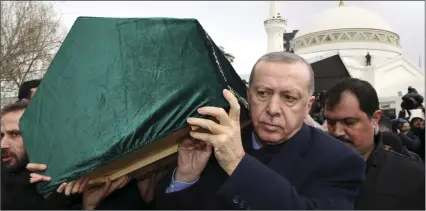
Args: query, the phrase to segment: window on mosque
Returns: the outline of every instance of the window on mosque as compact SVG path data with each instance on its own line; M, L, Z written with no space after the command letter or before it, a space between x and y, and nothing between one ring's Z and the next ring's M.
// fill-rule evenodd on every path
M349 39L346 34L343 34L341 38L341 40L349 40Z
M355 37L357 33L358 32L350 32L348 33L351 38L354 39L355 39Z
M364 32L365 38L367 40L371 40L372 34L373 33L368 32Z
M376 41L380 41L379 37L377 36L379 35L374 35L373 40Z
M333 33L334 40L339 40L339 36L342 34L338 33Z
M312 38L306 38L305 41L306 44L309 44L310 43L310 39Z
M357 40L361 41L365 40L363 36L361 35L363 34L359 34L357 38Z
M327 35L325 39L326 42L329 42L333 40L331 38L330 35Z

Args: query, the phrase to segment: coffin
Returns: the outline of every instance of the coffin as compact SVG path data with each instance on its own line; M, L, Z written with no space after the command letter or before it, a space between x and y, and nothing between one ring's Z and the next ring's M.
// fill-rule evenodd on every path
M102 183L105 175L115 179L124 175L143 175L171 165L176 165L177 142L188 136L187 117L201 117L196 110L204 106L217 106L229 111L229 105L222 95L222 89L230 89L239 101L241 108L241 122L247 122L248 116L245 85L222 53L196 19L150 18L108 18L78 17L51 64L29 106L21 119L20 124L25 146L30 162L47 164L48 168L43 174L51 176L53 181L38 184L37 189L42 194L54 191L61 183L75 180L82 176L89 176L91 184Z

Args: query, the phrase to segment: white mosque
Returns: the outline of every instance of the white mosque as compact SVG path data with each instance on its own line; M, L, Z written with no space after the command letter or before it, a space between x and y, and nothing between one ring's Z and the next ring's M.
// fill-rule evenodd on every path
M392 109L397 115L400 110L401 97L407 93L407 87L412 86L424 97L425 77L424 71L404 57L399 35L391 27L389 23L378 15L363 8L347 5L341 2L337 5L316 15L301 27L290 44L295 53L305 58L308 62L313 63L337 55L343 63L350 77L360 78L369 82L373 85L378 93L380 102L380 108L387 110ZM278 1L270 2L270 17L264 23L268 39L267 52L284 51L283 38L287 26L287 22L280 13L280 5ZM367 66L366 59L367 52L371 57L371 63Z

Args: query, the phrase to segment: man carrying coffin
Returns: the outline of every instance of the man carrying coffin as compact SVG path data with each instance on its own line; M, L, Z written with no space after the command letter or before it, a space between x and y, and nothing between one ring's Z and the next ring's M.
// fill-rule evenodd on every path
M304 59L294 54L285 52L275 52L262 56L252 70L247 91L252 124L240 131L239 106L235 97L225 89L223 94L230 104L229 114L222 109L214 107L204 107L197 110L200 114L214 117L218 121L196 118L188 118L187 122L193 129L190 133L191 138L184 140L179 147L177 168L158 185L156 200L157 209L353 209L356 196L364 179L365 163L360 155L342 143L319 130L303 123L314 100L312 96L314 89L314 75L311 67Z
M1 156L2 160L1 173L1 196L1 209L19 209L23 210L28 209L63 209L69 207L69 200L68 200L57 193L45 198L37 193L35 186L31 185L29 181L29 177L30 172L25 169L28 161L24 145L19 127L19 121L27 106L29 101L22 100L15 103L7 105L1 110Z
M102 186L89 189L85 189L87 181L82 179L74 183L65 184L58 188L58 191L44 196L38 194L36 187L33 183L41 181L50 181L49 177L44 176L32 173L26 169L27 163L30 167L29 170L45 170L47 165L33 164L28 164L28 160L24 144L19 127L19 121L21 117L28 105L28 100L22 100L6 106L1 110L1 155L2 161L1 182L1 209L11 210L52 209L74 209L78 208L91 209L100 207L106 209L135 208L140 209L143 204L139 197L140 192L137 185L130 186L128 177L121 178L116 181L110 182ZM82 194L75 197L68 197L70 192L77 192ZM137 203L133 202L133 198L137 200ZM64 192L67 194L60 194ZM104 198L108 199L102 201Z

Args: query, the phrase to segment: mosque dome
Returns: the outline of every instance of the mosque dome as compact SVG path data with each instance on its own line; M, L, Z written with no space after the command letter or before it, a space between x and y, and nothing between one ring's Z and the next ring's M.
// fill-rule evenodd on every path
M359 7L351 6L339 6L334 8L327 10L315 16L298 32L296 37L302 36L308 34L317 32L338 29L375 29L393 32L388 22L375 13Z
M391 51L397 53L401 52L400 40L398 35L392 29L389 23L377 14L363 8L352 6L344 6L341 2L341 5L324 11L315 16L303 26L302 26L292 42L292 46L296 53L309 53L330 50L338 50L352 48L356 49L358 48Z

